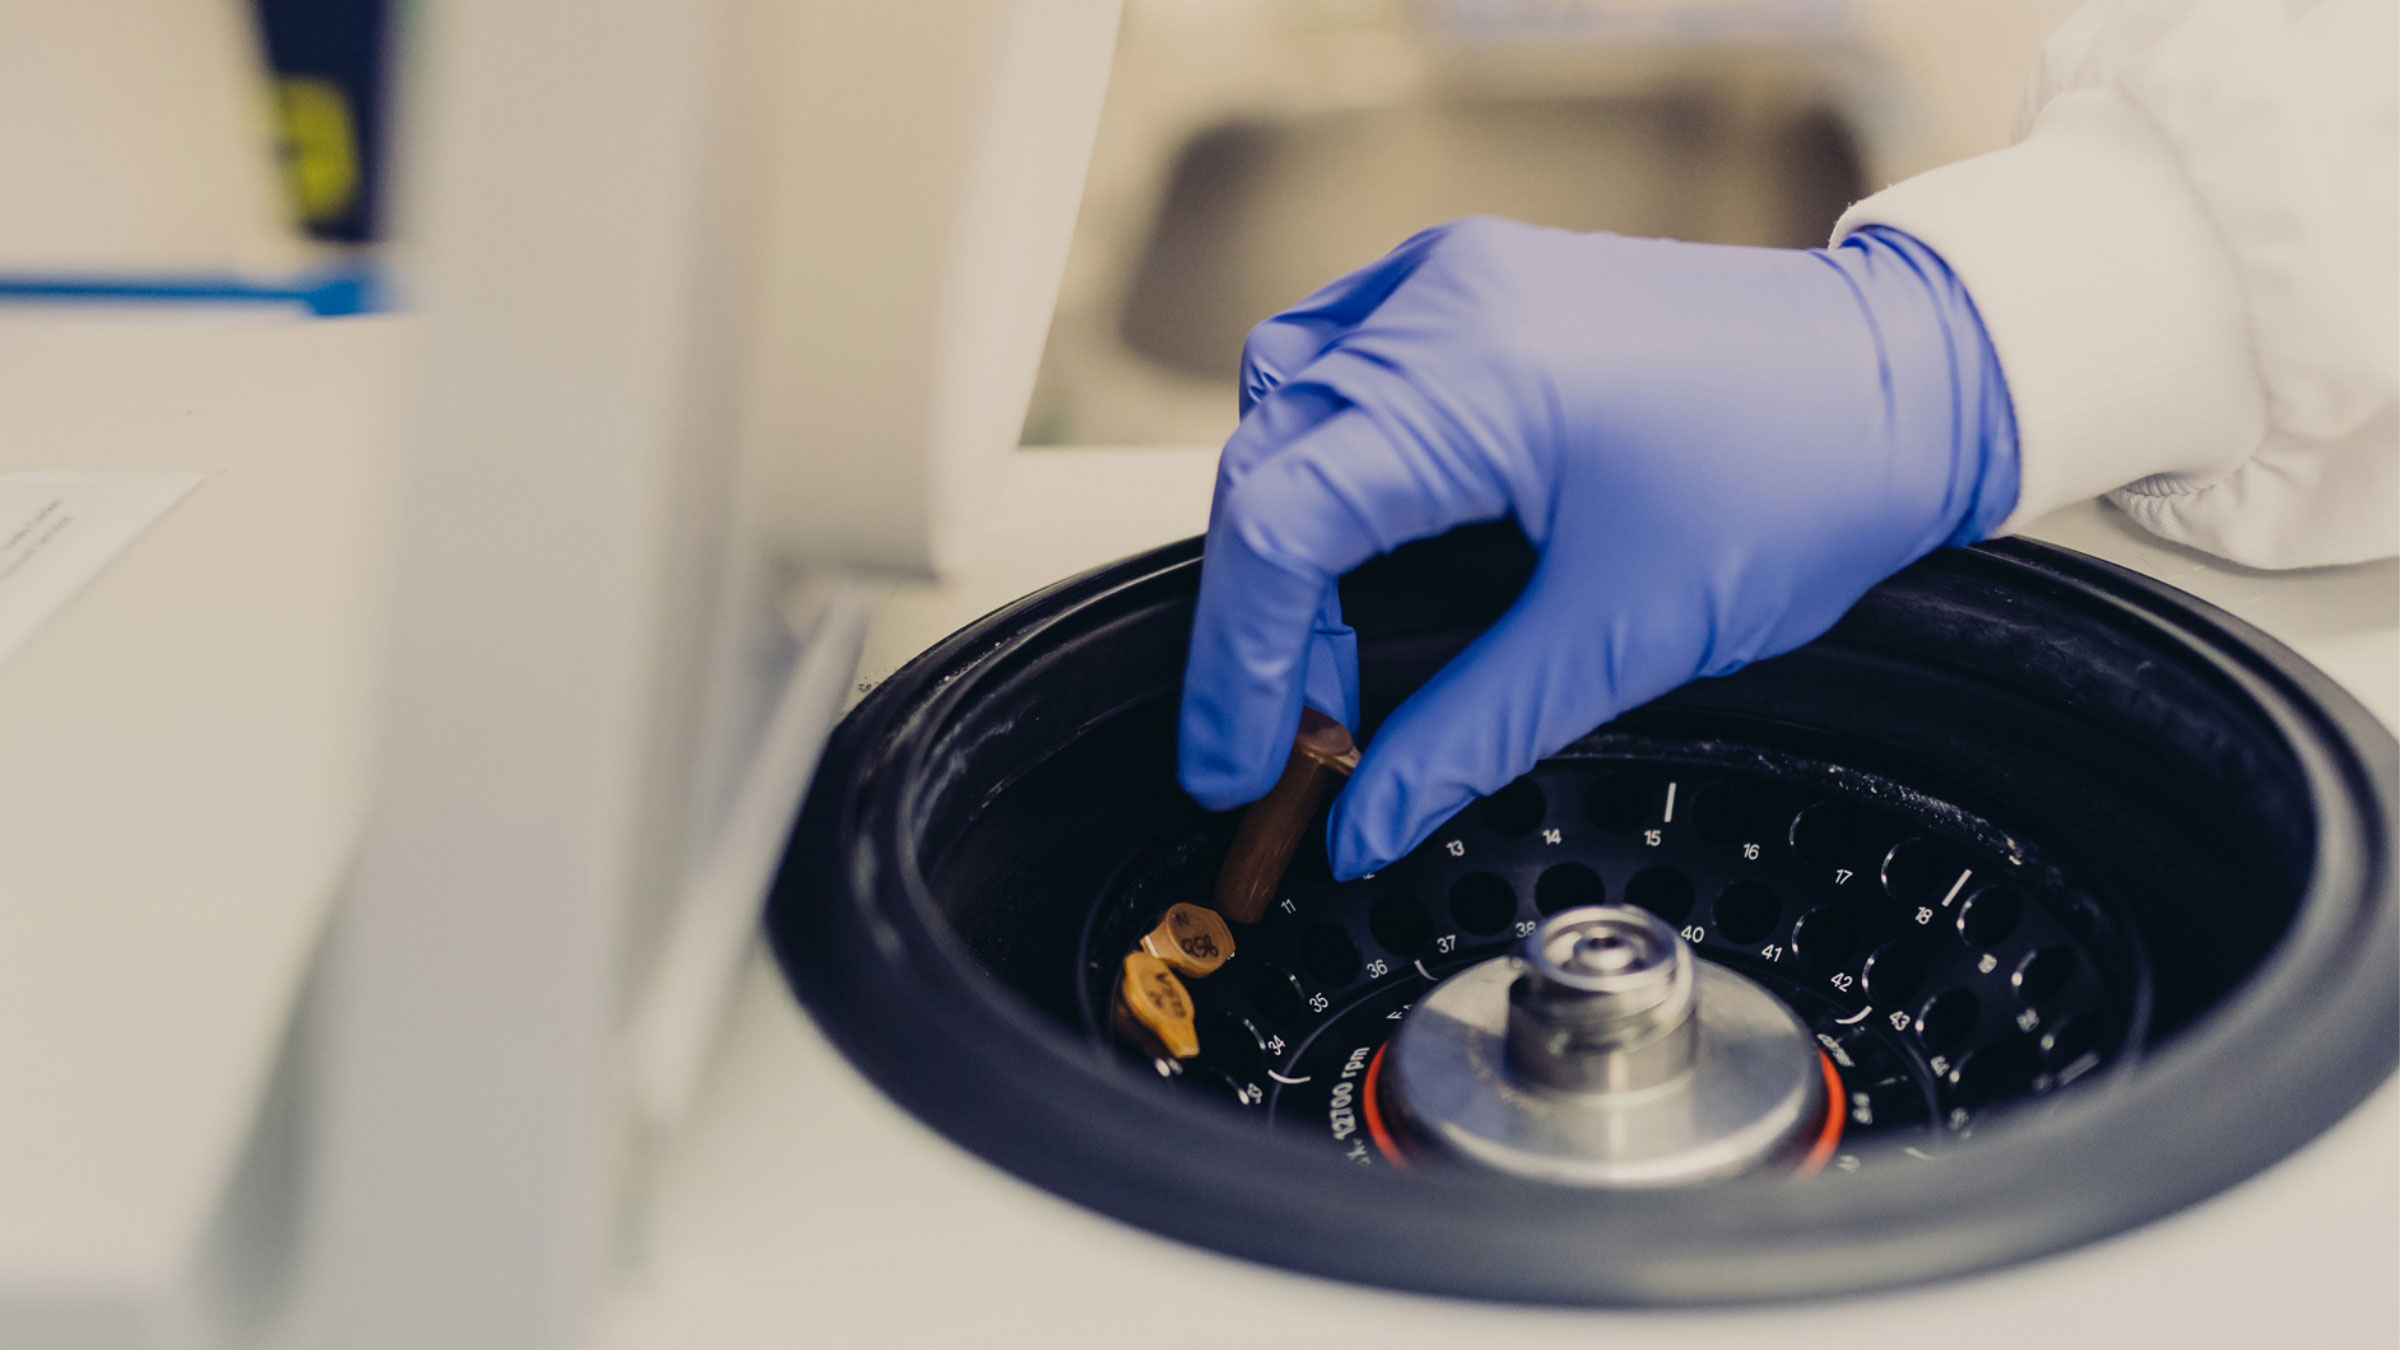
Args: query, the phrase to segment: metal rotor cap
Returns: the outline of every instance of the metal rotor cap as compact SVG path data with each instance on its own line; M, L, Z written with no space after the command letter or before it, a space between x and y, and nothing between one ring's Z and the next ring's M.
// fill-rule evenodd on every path
M1736 1174L1778 1158L1825 1115L1826 1099L1815 1041L1793 1013L1754 981L1721 966L1701 962L1678 933L1649 912L1620 905L1563 910L1540 923L1510 956L1488 960L1448 978L1413 1005L1390 1046L1390 1098L1417 1137L1447 1152L1521 1175L1580 1186L1649 1186L1681 1184Z

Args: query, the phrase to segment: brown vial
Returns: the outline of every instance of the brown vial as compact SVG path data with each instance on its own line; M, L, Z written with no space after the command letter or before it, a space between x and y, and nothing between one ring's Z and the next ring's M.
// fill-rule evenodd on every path
M1338 721L1305 706L1289 760L1274 789L1248 807L1220 870L1214 892L1218 911L1235 922L1253 924L1262 916L1317 811L1339 780L1353 772L1360 758L1352 736Z

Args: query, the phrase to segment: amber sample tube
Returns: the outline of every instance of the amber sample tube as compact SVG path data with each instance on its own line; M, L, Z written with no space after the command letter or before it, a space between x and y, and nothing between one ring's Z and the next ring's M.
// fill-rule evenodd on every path
M1118 1028L1120 1035L1153 1053L1179 1060L1196 1057L1200 1048L1194 1017L1194 1007L1188 990L1163 960L1138 950L1124 957L1113 1011L1119 1015Z
M1259 921L1317 811L1338 780L1355 770L1360 754L1349 732L1338 721L1304 706L1293 748L1282 775L1271 791L1248 807L1219 873L1215 890L1216 907L1227 919L1246 924Z

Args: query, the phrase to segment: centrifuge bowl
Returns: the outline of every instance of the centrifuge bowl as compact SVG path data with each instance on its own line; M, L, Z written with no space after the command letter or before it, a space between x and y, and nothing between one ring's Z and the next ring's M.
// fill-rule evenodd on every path
M1873 591L1827 636L1799 651L1677 692L1597 733L1589 754L1780 755L1937 804L2047 867L2138 981L2108 1071L1989 1113L1927 1162L1654 1191L1592 1193L1462 1167L1359 1168L1323 1144L1171 1087L1092 1033L1084 953L1165 829L1222 838L1173 784L1173 714L1199 569L1195 540L1061 582L963 629L879 686L836 730L792 838L767 911L772 945L796 993L851 1062L900 1104L965 1148L1052 1192L1157 1232L1276 1266L1408 1290L1528 1302L1685 1305L1820 1296L1935 1279L2046 1254L2125 1230L2207 1198L2298 1149L2358 1104L2400 1064L2400 931L2390 856L2397 754L2390 734L2338 687L2266 636L2170 587L2063 549L2015 540L1932 556ZM1344 581L1345 614L1359 630L1366 731L1504 609L1525 580L1531 555L1511 528L1472 527L1377 560Z

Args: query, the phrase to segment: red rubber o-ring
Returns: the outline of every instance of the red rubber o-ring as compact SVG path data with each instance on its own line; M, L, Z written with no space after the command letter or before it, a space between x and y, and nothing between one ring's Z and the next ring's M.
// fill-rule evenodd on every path
M1379 1083L1380 1067L1389 1044L1388 1040L1379 1046L1371 1058L1362 1083L1362 1110L1370 1137L1379 1152L1396 1169L1405 1170L1410 1166L1398 1143L1386 1126L1379 1102Z
M1819 1171L1830 1160L1842 1137L1846 1118L1844 1085L1831 1059L1820 1050L1820 1059L1827 1095L1826 1117L1817 1137L1796 1169L1798 1175L1807 1176Z

